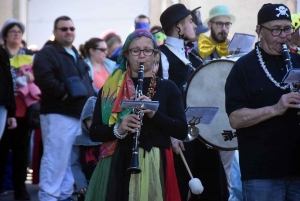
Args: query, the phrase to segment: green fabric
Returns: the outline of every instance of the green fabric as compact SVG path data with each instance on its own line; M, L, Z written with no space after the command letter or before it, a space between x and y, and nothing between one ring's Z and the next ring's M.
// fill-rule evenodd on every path
M94 171L90 181L85 199L85 201L105 201L107 190L110 172L112 156L111 156L104 158L99 161Z
M128 75L130 70L123 71L122 69L118 69L112 73L107 79L103 87L101 96L102 100L101 102L102 120L103 124L111 126L117 122L121 121L123 117L131 113L132 109L124 108L125 109L120 108L120 104L122 100L129 100L134 98L135 91L133 83Z
M139 155L139 165L142 170L140 174L132 174L130 178L129 191L129 201L163 201L164 193L164 187L161 182L161 176L160 174L162 166L160 159L160 149L156 147L153 147L150 152L145 152L145 150L141 148L138 149Z

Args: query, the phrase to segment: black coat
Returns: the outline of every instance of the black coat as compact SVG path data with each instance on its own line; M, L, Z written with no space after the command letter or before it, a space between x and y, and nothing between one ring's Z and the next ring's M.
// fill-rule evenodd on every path
M6 108L8 112L7 116L10 117L15 117L15 104L14 93L12 77L10 69L10 64L9 57L7 53L3 47L0 47L0 105L4 105Z
M95 95L93 89L91 80L89 76L88 71L89 67L79 55L75 48L73 46L73 50L76 54L77 62L75 61L74 57L67 52L62 45L55 41L46 43L45 47L35 55L33 66L33 69L35 77L35 83L38 85L42 92L41 99L41 105L40 114L49 114L53 113L66 115L75 117L76 118L80 118L81 112L84 105L86 101L90 96ZM69 95L67 99L62 100L64 96L68 93L66 88L65 83L66 78L72 76L80 76L88 92L88 96L83 99L71 99Z

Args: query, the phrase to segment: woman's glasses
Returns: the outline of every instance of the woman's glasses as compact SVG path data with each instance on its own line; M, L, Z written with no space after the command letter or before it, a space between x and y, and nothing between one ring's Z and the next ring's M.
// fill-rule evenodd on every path
M92 49L99 50L102 52L105 52L109 50L106 48L94 48Z
M133 48L129 50L130 52L133 56L137 56L140 55L140 54L142 51L144 55L147 56L151 56L155 50L153 49L145 49L143 50L135 48Z
M10 30L8 33L16 35L19 34L23 34L23 32L21 31L14 30Z
M55 28L63 32L65 32L69 30L73 32L74 30L75 32L75 27L63 27L59 28Z

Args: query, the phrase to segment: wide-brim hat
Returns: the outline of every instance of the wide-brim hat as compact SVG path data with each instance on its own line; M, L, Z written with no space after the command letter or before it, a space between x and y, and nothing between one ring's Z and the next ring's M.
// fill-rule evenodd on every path
M196 34L201 34L206 32L209 31L209 28L203 24L201 19L201 15L200 11L197 11L192 14L194 23L197 25L196 32Z
M220 16L228 16L230 18L230 22L233 23L234 23L236 19L234 15L230 14L228 7L227 7L224 5L218 5L214 7L209 11L209 15L208 19L206 19L204 23L207 27L207 24L212 18Z
M196 32L196 34L201 34L209 31L209 28L206 26L202 24L201 25L197 25Z
M185 5L178 3L179 4L174 4L169 7L162 13L160 17L160 21L162 26L162 28L160 31L168 28L177 22L186 17L201 7L198 7L192 10L188 10L185 6Z
M6 31L7 27L11 25L11 24L15 24L19 26L24 34L25 30L25 27L23 23L15 19L11 18L12 19L7 20L2 27L0 34L0 39L4 39L3 37L3 33Z

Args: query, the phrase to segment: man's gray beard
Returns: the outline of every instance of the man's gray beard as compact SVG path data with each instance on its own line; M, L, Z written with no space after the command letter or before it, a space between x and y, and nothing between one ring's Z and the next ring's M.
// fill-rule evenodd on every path
M220 40L218 37L218 34L212 30L211 31L211 36L214 41L218 43L221 43L226 41L228 34L226 34L226 36L222 38L224 39Z

